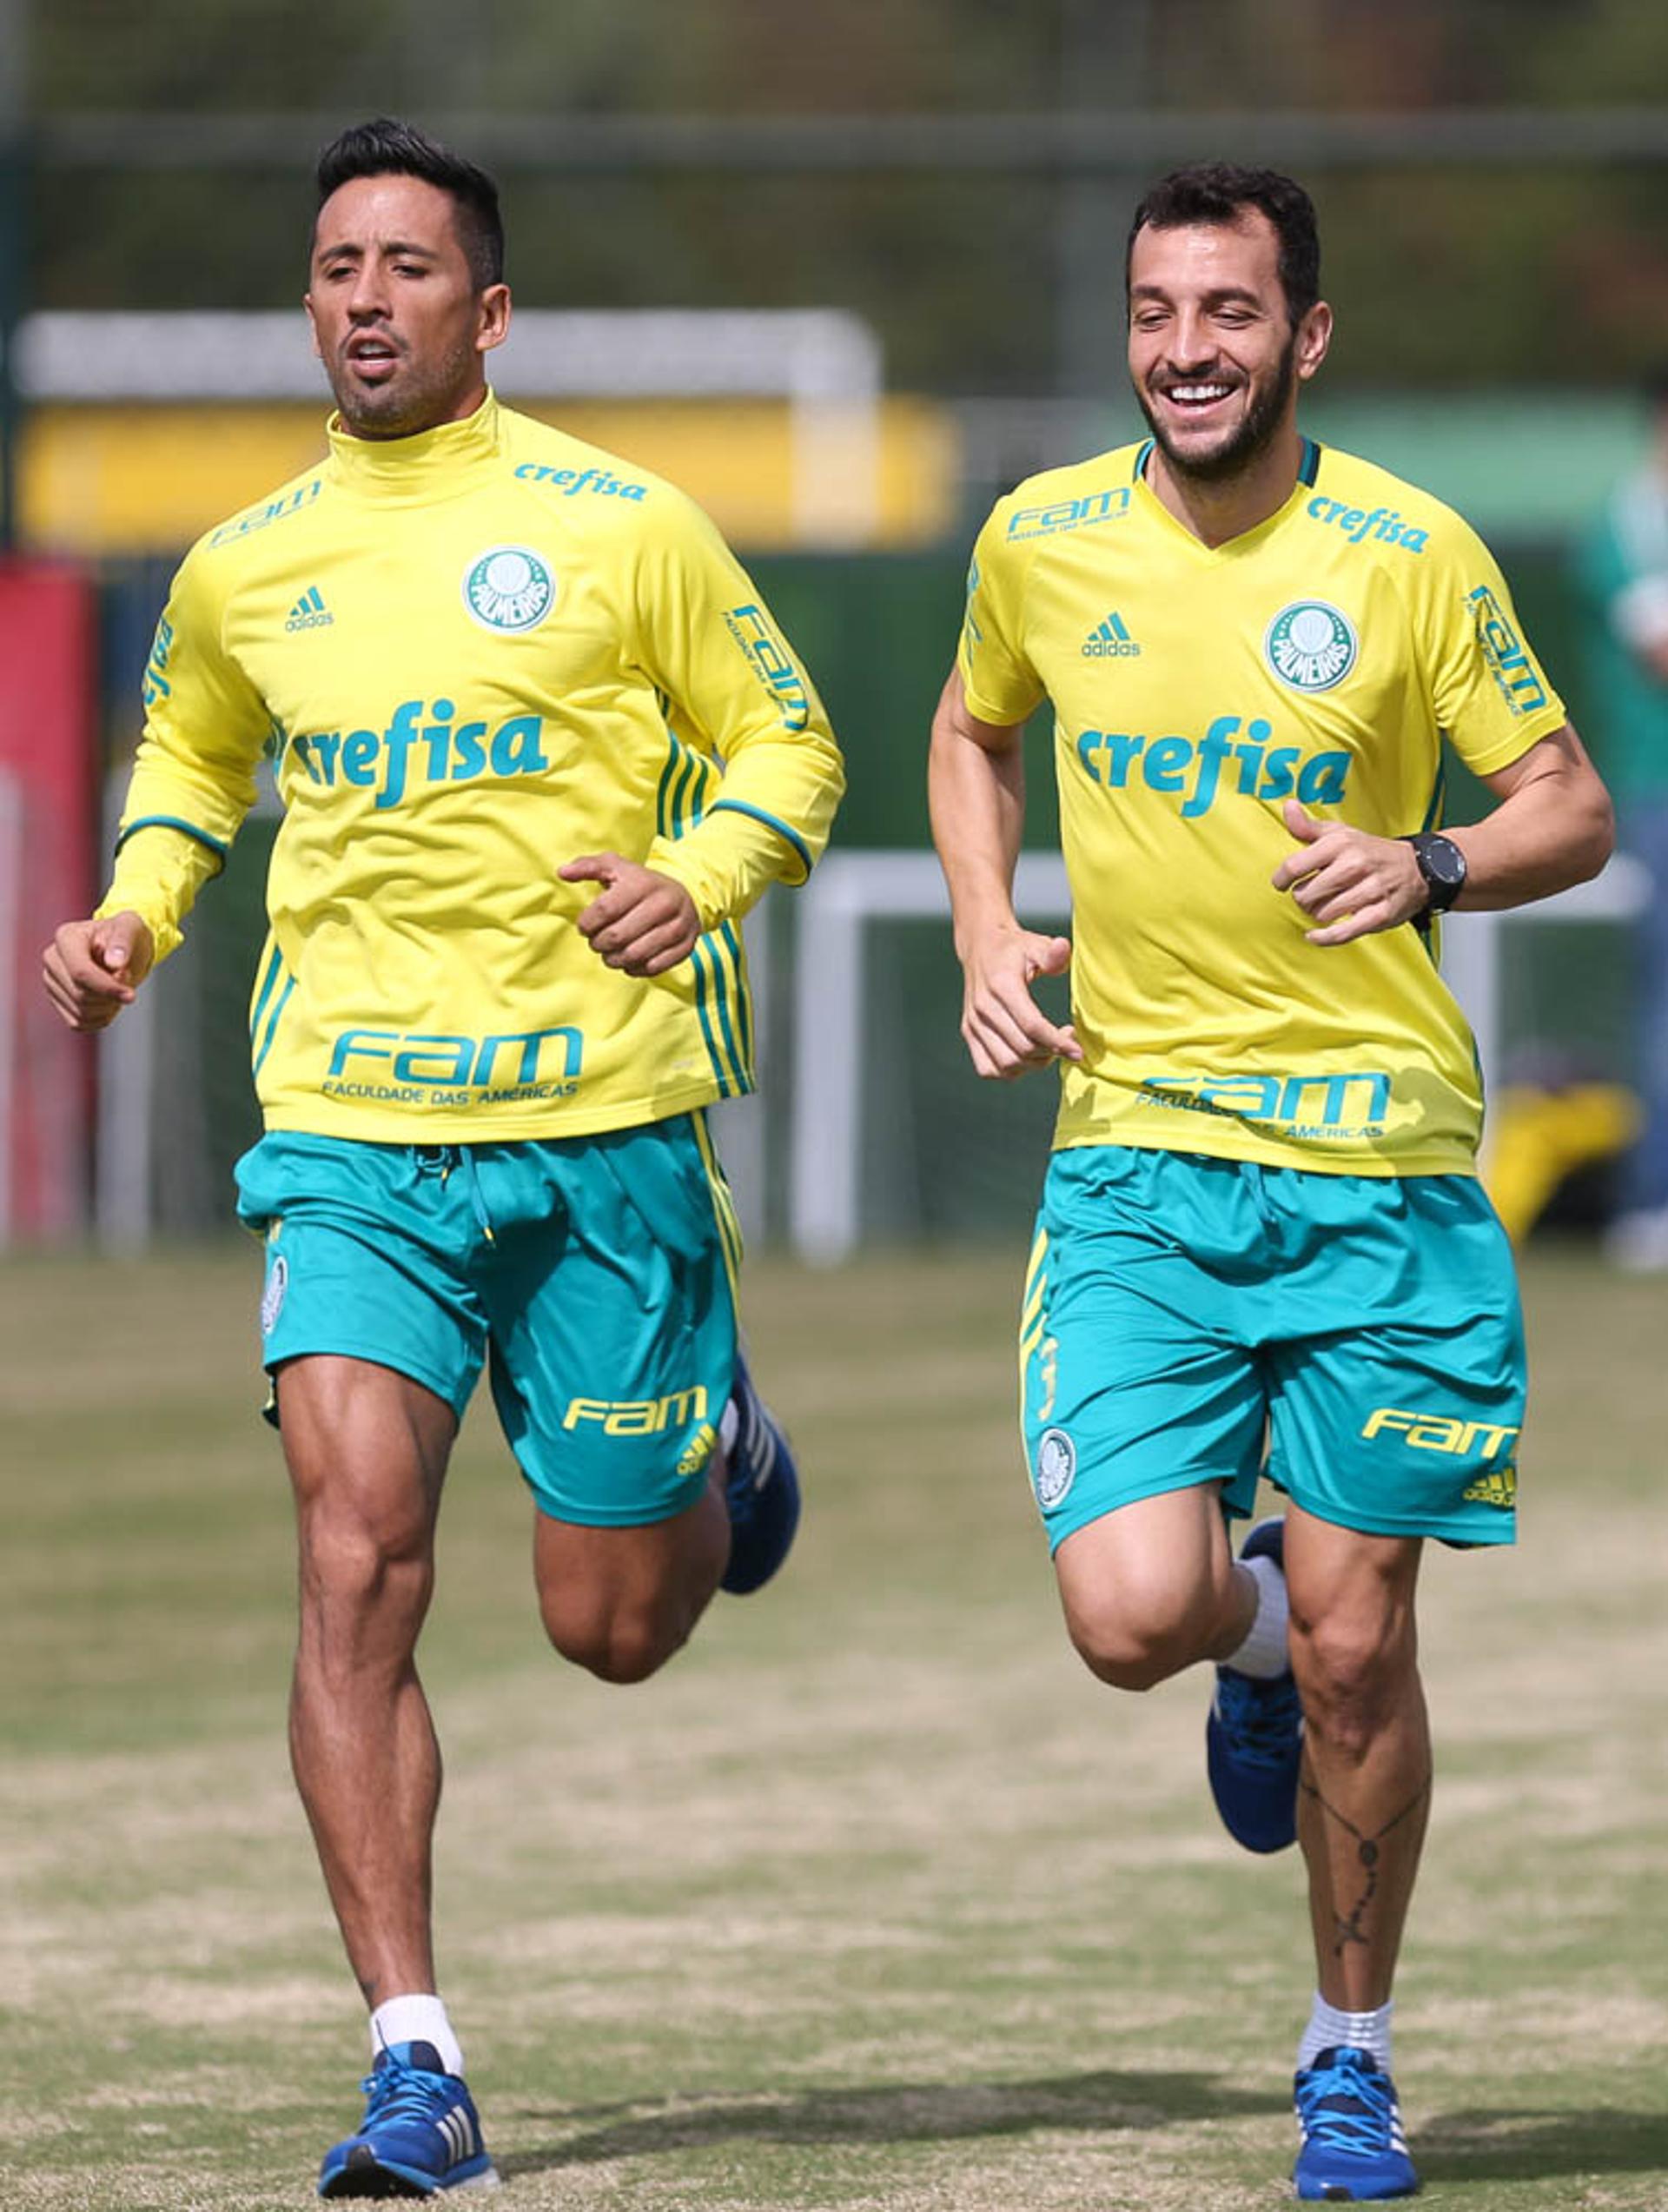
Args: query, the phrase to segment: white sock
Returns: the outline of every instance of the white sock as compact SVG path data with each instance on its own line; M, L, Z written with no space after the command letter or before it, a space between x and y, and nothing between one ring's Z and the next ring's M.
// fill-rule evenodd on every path
M1223 1663L1240 1673L1260 1679L1274 1679L1288 1670L1288 1605L1285 1577L1275 1561L1264 1554L1237 1563L1255 1578L1258 1589L1258 1606L1252 1626L1242 1644Z
M399 1995L377 2007L369 2017L373 2058L384 2049L419 2041L427 2043L437 2051L446 2072L460 2076L464 2069L461 2051L441 1999L432 1992Z
M1372 2011L1354 2012L1334 2009L1318 1992L1314 1997L1310 2020L1300 2043L1297 2061L1299 2070L1309 2067L1320 2051L1345 2045L1367 2050L1381 2070L1391 2072L1392 2001Z

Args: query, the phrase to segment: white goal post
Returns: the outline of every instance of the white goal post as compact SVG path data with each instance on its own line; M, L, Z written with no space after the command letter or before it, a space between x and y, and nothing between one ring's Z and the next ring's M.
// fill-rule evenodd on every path
M860 1232L861 1088L865 964L869 926L889 920L950 919L948 897L936 855L922 851L864 851L829 853L798 897L798 942L793 992L794 1073L790 1169L790 1236L797 1255L814 1265L837 1264L855 1250ZM1456 913L1443 923L1443 973L1472 1025L1486 1082L1498 1073L1500 1055L1502 935L1504 929L1546 923L1626 922L1642 911L1649 896L1649 879L1638 862L1618 856L1598 879L1529 906L1507 911ZM1015 904L1024 921L1052 924L1069 920L1070 904L1063 862L1054 853L1023 854L1016 874Z

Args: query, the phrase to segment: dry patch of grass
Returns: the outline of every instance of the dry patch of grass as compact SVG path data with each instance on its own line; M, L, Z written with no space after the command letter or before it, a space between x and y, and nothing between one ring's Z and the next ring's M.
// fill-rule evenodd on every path
M722 2212L1235 2212L1287 2202L1289 2057L1311 1987L1296 1863L1248 1861L1215 1828L1201 1777L1202 1680L1122 1699L1094 1685L1068 1652L1017 1462L1010 1398L1016 1264L959 1257L814 1277L759 1270L751 1308L758 1364L792 1422L815 1484L799 1557L777 1591L715 1608L688 1654L647 1689L614 1692L563 1672L538 1640L526 1566L527 1503L486 1420L466 1431L443 1530L442 1586L424 1660L449 1760L438 1867L444 1972L512 2206ZM363 2039L281 1749L291 1574L282 1478L255 1404L248 1252L125 1268L49 1264L0 1271L22 1458L4 1489L18 1599L0 1622L10 1709L0 1842L0 2127L8 2205L35 2212L266 2212L308 2204L319 2153L354 2117ZM1479 2212L1664 2212L1668 2145L1660 2080L1668 1970L1658 1889L1665 1811L1661 1566L1668 1553L1659 1291L1552 1262L1531 1271L1539 1391L1525 1542L1515 1558L1432 1556L1424 1642L1440 1758L1436 1811L1399 2003L1399 2070L1431 2202Z

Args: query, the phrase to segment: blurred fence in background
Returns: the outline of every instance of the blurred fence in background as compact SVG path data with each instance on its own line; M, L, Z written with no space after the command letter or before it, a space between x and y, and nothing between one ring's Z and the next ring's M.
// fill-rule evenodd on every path
M1570 548L1640 440L1635 381L1668 350L1668 14L1624 0L1412 0L1393 10L1332 0L1055 0L1026 10L972 9L962 0L862 0L812 16L755 0L630 0L552 16L532 0L485 0L464 20L434 0L369 0L328 35L288 4L229 12L207 0L0 2L0 527L27 553L72 556L97 586L100 768L119 773L138 731L138 679L173 564L195 533L266 492L320 450L324 387L310 387L299 312L314 153L341 124L375 111L408 113L500 174L521 331L545 364L509 384L520 402L695 491L736 542L824 692L851 760L841 849L924 851L924 730L955 638L969 539L991 499L1026 474L1135 434L1122 367L1122 242L1138 189L1175 161L1215 155L1288 166L1315 192L1340 335L1306 422L1459 506L1501 553L1526 626L1602 760L1605 730L1587 707ZM956 1034L960 983L941 922L877 923L864 970L859 1221L869 1237L1006 1233L1029 1215L1050 1117L1051 1085L979 1086ZM257 817L164 971L148 1034L115 1042L85 1187L112 1236L198 1232L229 1220L229 1162L255 1130L243 1032L270 818ZM1548 925L1505 961L1500 1054L1625 1077L1629 1056L1625 930ZM751 933L764 965L764 1108L745 1128L749 1213L772 1236L790 1222L795 901L774 898ZM263 319L213 374L211 322L183 334L183 372L145 381L138 324L103 318L239 312ZM11 886L4 912L17 944L3 1097L13 1100L33 947L58 917ZM583 334L619 316L659 335L582 366ZM1056 828L1045 751L1035 752L1029 844L1045 850Z
M971 1074L959 1036L960 978L943 921L929 902L917 913L879 916L866 929L857 1105L856 1217L860 1240L910 1242L1019 1234L1029 1219L1048 1142L1055 1087L1046 1076L1017 1086L983 1084ZM262 930L261 887L276 812L263 807L251 818L226 871L199 904L184 950L156 977L151 1030L124 1019L103 1047L123 1086L142 1085L146 1112L134 1110L135 1090L106 1082L98 1214L113 1242L209 1231L231 1222L230 1164L259 1129L248 1071L247 1005ZM925 856L928 844L923 769L925 731L959 621L965 553L960 549L912 554L774 554L751 562L764 594L813 669L848 752L851 790L834 850ZM1498 1074L1559 1069L1624 1083L1632 1066L1626 930L1621 921L1547 922L1499 947ZM793 1228L798 1022L794 976L803 896L774 894L749 927L763 997L759 1052L763 1104L736 1149L751 1233L784 1238ZM103 599L111 723L134 731L137 683L169 564L154 560L106 563ZM1523 619L1579 712L1579 654L1563 550L1556 541L1504 547ZM1032 732L1028 848L1040 855L1054 844L1057 820L1042 718ZM1456 776L1455 818L1474 812L1483 794Z

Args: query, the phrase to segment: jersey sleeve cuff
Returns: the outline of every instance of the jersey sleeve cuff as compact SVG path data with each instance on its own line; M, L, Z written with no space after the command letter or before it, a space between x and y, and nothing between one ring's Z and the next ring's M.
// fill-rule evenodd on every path
M1476 775L1486 777L1512 765L1539 744L1567 725L1569 716L1561 701L1555 701L1526 719L1525 725L1477 755L1461 754L1466 766Z
M1041 695L1017 707L986 694L982 689L970 667L966 655L958 653L958 666L962 676L964 699L969 711L977 719L998 727L1015 727L1027 721L1041 703Z
M153 965L158 965L182 943L182 932L167 911L164 900L141 893L129 893L113 888L95 909L93 919L104 919L123 912L135 912L145 924L151 937Z

